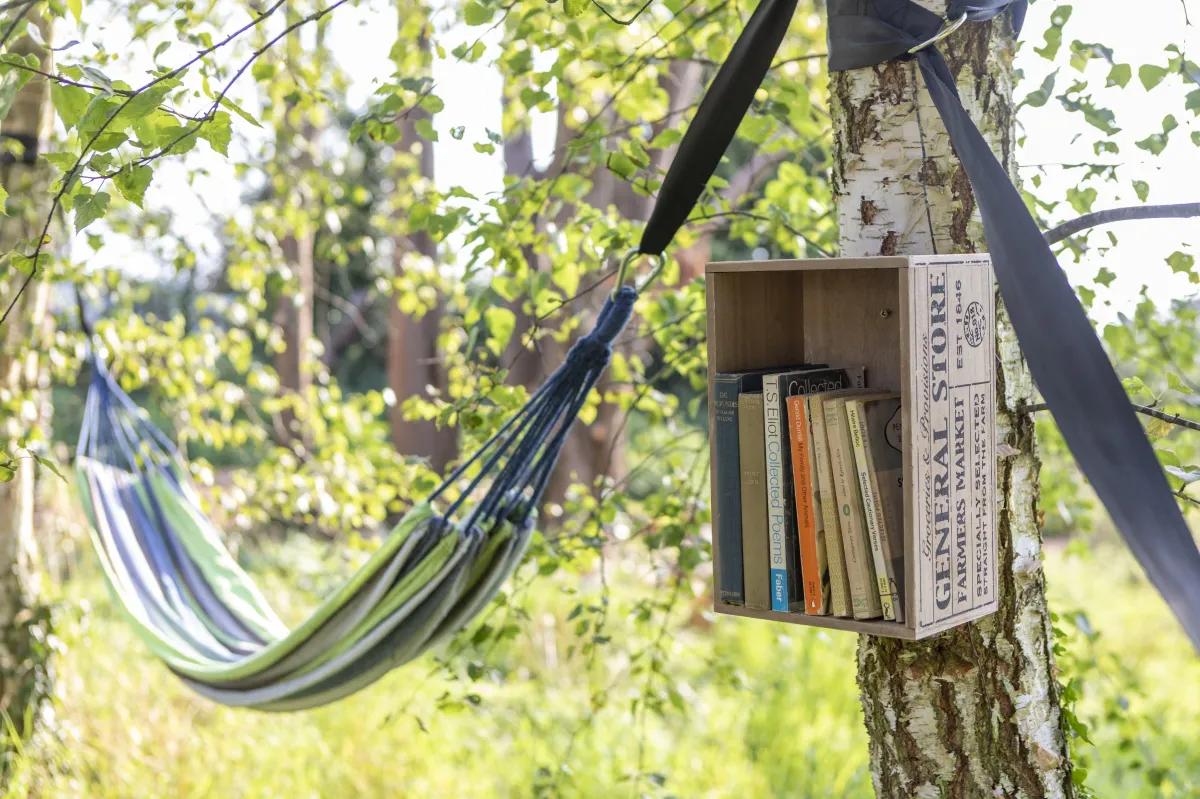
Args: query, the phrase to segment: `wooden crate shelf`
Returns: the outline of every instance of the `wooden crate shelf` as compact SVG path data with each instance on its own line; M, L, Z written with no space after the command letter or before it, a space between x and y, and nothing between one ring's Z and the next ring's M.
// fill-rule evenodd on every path
M807 362L866 368L867 386L901 392L905 492L903 622L854 619L752 609L715 600L716 613L913 640L923 638L992 613L996 608L996 514L994 289L989 256L977 255L852 258L708 263L706 270L709 394L712 398L712 374ZM719 544L714 535L714 561L720 562ZM714 480L713 519L719 513ZM710 400L710 434L714 405Z

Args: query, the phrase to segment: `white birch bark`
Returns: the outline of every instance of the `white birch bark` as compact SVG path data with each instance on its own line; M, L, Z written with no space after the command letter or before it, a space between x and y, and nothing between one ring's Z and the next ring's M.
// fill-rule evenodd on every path
M916 644L862 636L859 643L858 676L876 794L880 797L1074 797L1052 650L1036 509L1038 468L1032 419L1014 409L1031 396L1031 380L1002 308L997 323L997 351L1001 366L997 412L998 480L1003 492L999 518L1000 610L992 617ZM843 256L986 251L983 230L966 174L953 154L949 138L925 89L916 62L896 62L833 75L831 89L835 131L835 183ZM1006 15L991 23L969 24L941 44L966 107L1000 159L1013 175L1013 39ZM945 0L917 0L922 5L941 14Z

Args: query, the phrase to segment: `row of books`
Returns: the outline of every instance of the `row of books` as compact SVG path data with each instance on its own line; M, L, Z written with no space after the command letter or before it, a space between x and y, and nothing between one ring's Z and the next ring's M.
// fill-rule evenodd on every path
M717 583L721 602L759 609L868 619L903 620L903 501L900 397L897 393L866 388L865 369L832 368L822 364L803 365L721 374L714 377L714 474L717 502L714 532L718 545Z

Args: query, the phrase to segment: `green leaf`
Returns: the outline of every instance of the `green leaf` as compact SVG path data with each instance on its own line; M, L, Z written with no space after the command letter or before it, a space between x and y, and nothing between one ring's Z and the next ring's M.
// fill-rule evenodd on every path
M1169 72L1166 68L1150 64L1144 64L1139 67L1138 74L1139 80L1147 91L1151 90L1159 84Z
M168 40L162 42L156 46L152 56L153 60L157 61L158 57L167 51L172 46L172 42Z
M0 79L0 123L6 118L12 106L18 91L21 85L21 75L19 70L12 69Z
M1035 53L1048 60L1053 60L1061 46L1062 40L1062 29L1070 18L1073 10L1071 5L1060 5L1051 14L1051 26L1044 34L1045 46L1035 49Z
M78 124L86 111L91 98L90 94L82 88L54 83L51 87L51 101L65 127L69 130Z
M1195 263L1195 258L1190 254L1179 251L1175 251L1165 259L1167 263L1175 274L1183 273L1188 274L1192 283L1200 282L1200 275L1197 275L1193 270Z
M57 467L51 460L36 454L34 456L38 463L47 468L61 480L66 483L67 480Z
M1097 199L1098 193L1096 189L1090 187L1082 190L1072 187L1067 190L1066 195L1068 201L1074 210L1081 215L1090 213L1095 200Z
M120 170L114 178L114 184L125 199L142 208L145 192L153 177L153 171L150 167L143 165L130 165Z
M485 6L478 2L469 2L463 10L463 20L469 26L477 26L485 24L493 18L494 9Z
M222 155L228 155L228 146L232 138L231 117L227 112L217 111L212 119L201 125L197 133L199 137L207 141L214 151Z
M1149 184L1146 181L1138 180L1133 182L1133 187L1140 201L1144 202L1147 200L1150 190Z
M564 9L568 17L573 18L581 16L588 7L590 0L564 0Z
M1106 87L1118 86L1123 89L1128 84L1132 76L1132 70L1130 64L1114 64L1107 75Z
M1056 69L1045 77L1040 87L1032 92L1022 101L1020 105L1027 105L1035 108L1044 106L1048 101L1052 95L1058 73Z
M231 110L238 115L244 120L256 127L261 128L262 126L255 118L227 97L222 96L219 101L220 105Z
M101 71L91 66L80 66L79 68L82 72L84 76L107 91L111 93L114 87L111 79Z
M1190 137L1194 145L1200 147L1200 131L1195 131L1190 134Z
M15 476L15 468L10 464L0 464L0 482L11 482Z
M13 253L11 257L11 262L14 268L22 274L28 276L34 273L34 259L30 256L18 253Z
M623 153L617 152L611 152L606 159L606 166L611 172L625 180L630 180L637 171L637 166L628 156Z
M1103 266L1098 272L1095 278L1095 282L1108 288L1117 275Z
M81 23L82 7L82 0L67 0L67 6L71 13L77 26Z
M75 228L77 233L82 230L95 220L103 217L108 209L111 197L105 192L101 191L81 202L77 201L74 206L75 212Z
M1165 466L1164 470L1183 481L1186 484L1190 484L1200 480L1200 469L1194 469L1190 470L1172 466Z
M1190 387L1183 383L1180 377L1175 372L1167 372L1167 381L1168 389L1173 390L1186 395L1191 395L1194 393Z
M77 126L79 133L85 142L91 141L102 129L112 131L113 127L109 120L121 102L111 97L99 94L93 96Z
M434 128L430 119L420 119L415 122L414 127L415 132L421 137L429 141L435 142L439 140L438 133Z
M1200 115L1200 89L1195 89L1186 95L1185 109L1192 111L1196 115Z
M515 327L516 318L513 311L503 306L491 306L484 313L490 335L487 341L488 348L497 356L501 355L507 346Z
M0 215L8 216L5 207L5 203L8 197L8 193L3 186L0 186Z
M458 140L462 140L465 132L465 126L460 126L451 127L449 132L453 139Z
M275 62L261 58L255 61L251 69L251 73L255 80L261 83L266 81L273 77L277 71Z

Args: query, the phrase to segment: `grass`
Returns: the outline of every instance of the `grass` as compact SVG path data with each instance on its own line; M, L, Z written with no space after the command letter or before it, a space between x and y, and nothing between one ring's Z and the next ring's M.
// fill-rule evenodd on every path
M529 617L517 635L484 654L470 651L442 666L427 656L348 700L310 712L282 715L223 709L192 695L149 655L105 598L97 580L86 575L73 581L57 628L66 648L57 665L56 741L27 749L10 780L9 796L76 797L295 797L743 797L871 797L867 750L854 681L854 637L730 618L712 620L682 608L667 627L635 618L647 581L635 578L637 565L626 563L615 578L606 632L614 642L583 655L568 616L577 602L597 599L599 585L539 579L524 598ZM1085 558L1053 554L1046 565L1063 626L1074 630L1065 664L1082 680L1079 714L1092 724L1094 746L1084 750L1089 782L1101 797L1197 796L1200 784L1200 756L1193 742L1200 723L1200 663L1164 608L1118 549L1104 548ZM323 561L308 549L286 560L289 580L321 589ZM281 569L264 571L268 587L282 584ZM1071 609L1088 607L1087 621Z

